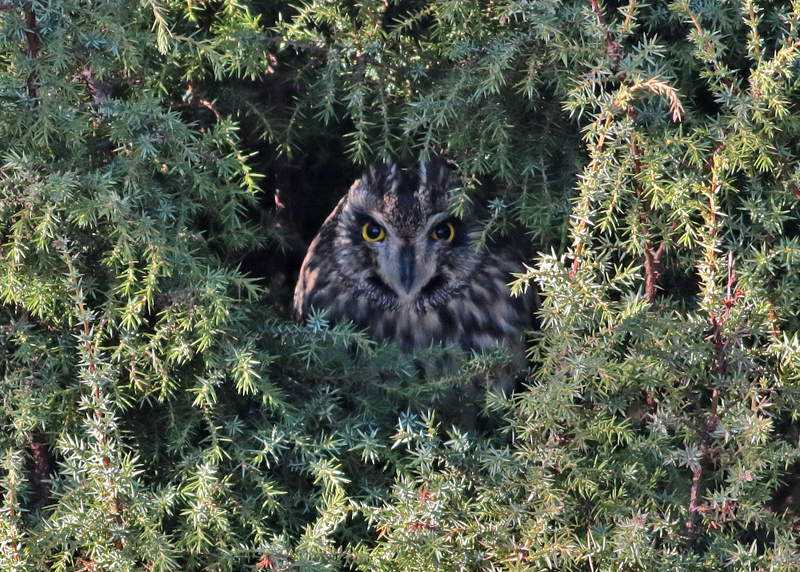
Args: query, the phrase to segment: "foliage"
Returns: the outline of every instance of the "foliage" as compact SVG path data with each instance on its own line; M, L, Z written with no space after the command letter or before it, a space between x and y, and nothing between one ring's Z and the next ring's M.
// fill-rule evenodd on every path
M800 366L798 262L800 2L676 2L435 1L167 2L0 2L0 345L2 376L0 559L3 570L542 570L795 570L800 559L796 491L800 452L797 397ZM541 330L532 334L526 388L512 396L475 394L472 380L490 377L504 355L474 355L459 359L436 347L411 357L375 343L348 324L331 324L320 314L301 325L287 321L285 291L240 269L248 251L277 257L293 240L263 211L274 190L259 170L311 148L322 131L345 140L347 157L355 165L389 156L408 162L442 150L457 163L465 185L459 200L487 202L487 241L527 237L528 247L540 250L514 284L542 291ZM257 98L255 86L272 81L288 86L292 105L281 107ZM249 139L255 130L267 139L267 149Z

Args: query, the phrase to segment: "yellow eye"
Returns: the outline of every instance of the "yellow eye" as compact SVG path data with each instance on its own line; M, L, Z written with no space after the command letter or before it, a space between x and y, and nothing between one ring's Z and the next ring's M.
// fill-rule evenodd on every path
M453 224L447 222L440 224L434 228L430 235L433 240L451 242L455 235L455 230Z
M376 242L381 241L386 237L383 227L374 222L368 222L363 225L362 230L362 237L368 242Z

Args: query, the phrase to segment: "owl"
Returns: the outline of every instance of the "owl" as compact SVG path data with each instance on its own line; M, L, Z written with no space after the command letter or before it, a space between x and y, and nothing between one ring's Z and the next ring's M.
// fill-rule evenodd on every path
M404 353L441 343L465 351L490 349L505 344L517 355L524 355L523 332L531 326L535 292L512 298L509 285L513 273L523 269L519 261L501 249L475 246L482 232L482 225L469 215L461 218L453 214L451 201L456 187L456 178L445 161L438 157L414 170L403 170L390 163L373 164L360 180L356 181L324 223L310 246L301 268L294 296L294 317L303 321L313 309L325 310L331 320L351 320L376 340L395 342Z

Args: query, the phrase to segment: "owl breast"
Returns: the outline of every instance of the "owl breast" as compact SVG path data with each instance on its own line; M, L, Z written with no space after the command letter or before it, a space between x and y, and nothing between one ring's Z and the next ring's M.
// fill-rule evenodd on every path
M423 164L418 171L401 171L390 165L373 166L367 174L353 185L347 195L328 218L310 247L301 269L294 300L295 317L302 320L314 309L325 311L331 321L348 320L365 329L375 340L394 342L406 353L440 343L465 350L482 350L505 344L521 352L521 337L531 323L535 293L513 298L508 284L523 266L504 251L474 248L475 239L481 232L481 226L468 216L458 219L449 211L454 180L448 167L443 163Z

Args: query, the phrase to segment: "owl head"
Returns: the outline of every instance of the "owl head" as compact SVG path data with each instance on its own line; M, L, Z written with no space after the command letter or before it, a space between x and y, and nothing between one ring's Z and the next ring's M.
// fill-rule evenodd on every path
M342 206L336 230L334 252L340 267L347 270L354 287L387 309L412 306L420 310L435 306L465 286L480 261L480 255L473 246L481 230L479 223L470 217L459 218L451 211L451 200L458 181L445 161L437 158L412 170L400 169L392 163L374 164L365 175L352 186Z

